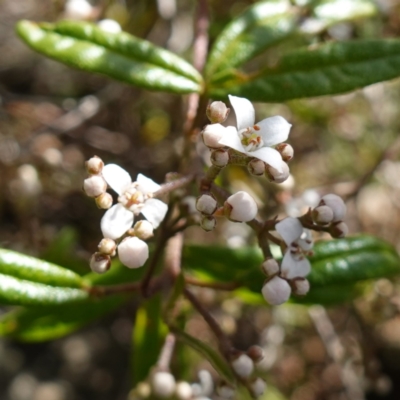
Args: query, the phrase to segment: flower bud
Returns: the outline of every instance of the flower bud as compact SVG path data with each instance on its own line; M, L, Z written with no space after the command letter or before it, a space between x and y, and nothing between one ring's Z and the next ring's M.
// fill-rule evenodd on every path
M291 292L290 286L287 281L277 276L266 282L262 289L262 294L265 300L269 303L273 305L279 305L285 303L289 299Z
M264 351L260 346L254 345L247 350L247 355L254 361L252 362L259 363L264 357Z
M257 205L253 197L246 192L240 191L230 196L225 202L224 205L224 212L227 218L235 222L247 222L252 220L256 217L258 210Z
M333 211L330 207L326 206L317 206L312 212L312 218L315 223L319 225L326 225L333 221L334 216Z
M266 165L262 160L257 159L253 159L248 163L247 168L248 170L252 175L259 176L263 175L265 171Z
M230 399L234 398L235 394L235 389L229 386L225 385L221 385L219 386L218 386L216 391L217 391L218 396L219 396L223 399Z
M229 162L230 157L228 151L221 149L216 149L211 152L211 160L212 164L218 167L222 168L226 166Z
M266 167L265 171L268 178L271 182L280 183L281 183L287 180L290 174L289 168L287 164L288 163L286 163L282 161L281 168L282 166L282 170L281 172L271 166L267 164Z
M105 192L107 188L107 184L103 177L99 175L94 175L84 180L84 182L83 189L87 196L91 197L95 197L99 196Z
M193 391L191 386L188 382L182 381L176 384L175 394L176 396L179 400L188 400L192 399L193 395Z
M97 23L98 27L102 29L104 31L111 33L119 33L123 30L122 29L119 23L116 21L112 19L104 19L102 20L101 20Z
M243 378L245 378L249 377L252 373L254 369L254 364L252 360L249 356L245 354L241 354L235 359L231 362L233 368L237 375Z
M301 296L303 296L307 294L309 292L310 288L310 284L308 280L303 278L298 278L294 280L293 281L293 290L294 294Z
M202 132L202 136L204 143L207 147L214 148L220 148L225 146L223 145L218 143L219 141L222 137L224 133L226 128L220 124L216 123L218 124L215 124L207 125Z
M334 224L329 228L329 232L333 238L341 238L345 237L348 233L349 230L347 224L343 222L339 222L335 224Z
M108 209L112 206L113 202L113 199L110 193L104 192L95 198L95 201L98 208L103 209Z
M174 394L176 385L174 376L168 372L158 371L153 374L151 384L153 391L155 395L161 398L169 398Z
M333 212L333 222L337 222L343 220L345 216L347 208L345 204L342 199L338 196L334 194L329 194L322 197L320 202L319 205L323 205L327 206L331 208Z
M137 268L143 266L147 260L149 256L149 252L148 245L143 241L136 237L128 237L121 242L118 247L118 255L120 260L123 264L129 268Z
M258 377L253 381L250 384L250 386L254 395L257 397L259 397L263 395L267 387L267 386L266 382L262 379Z
M261 268L264 274L265 274L269 277L274 275L278 273L280 269L279 266L278 262L274 259L272 258L268 258L262 263Z
M99 244L98 247L99 253L106 255L114 256L115 255L116 247L117 247L115 241L111 239L107 238L103 238Z
M78 20L82 20L90 18L93 14L94 7L86 0L67 0L65 7L65 18L70 19Z
M154 233L153 234L154 229L152 224L148 221L146 220L142 220L135 223L133 230L134 235L138 237L139 239L146 240L152 237L153 237Z
M207 194L203 194L197 199L196 206L197 210L203 214L207 215L211 215L216 211L217 207L217 202L215 198L211 195Z
M206 114L208 118L212 124L219 123L221 123L225 121L229 114L230 110L223 102L219 101L214 101L207 107Z
M293 158L294 152L293 147L290 145L286 143L281 143L276 146L276 150L281 154L283 161L287 162L291 160Z
M102 274L106 272L110 269L111 265L111 259L109 255L102 254L98 252L97 252L92 255L90 262L90 267L93 272L100 274Z
M216 225L216 220L214 217L210 216L203 216L203 218L201 220L200 224L203 229L208 232L214 230Z
M97 156L94 156L85 162L86 169L88 173L92 175L96 175L101 173L104 166L104 161L103 163L102 159Z

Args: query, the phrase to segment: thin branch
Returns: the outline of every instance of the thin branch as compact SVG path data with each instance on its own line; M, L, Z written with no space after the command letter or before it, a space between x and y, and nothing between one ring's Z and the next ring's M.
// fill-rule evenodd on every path
M196 19L195 34L195 38L193 46L194 52L194 58L193 62L194 66L198 71L202 71L206 61L208 46L208 38L209 18L209 14L208 9L207 0L198 0L198 6Z
M173 333L169 333L166 337L159 358L157 362L157 366L162 370L169 370L169 366L172 358L173 352L175 347L176 339L175 335Z
M194 180L195 176L195 175L191 174L163 184L162 184L160 189L153 194L154 197L158 197L171 192L175 190L183 187L188 185L189 184Z

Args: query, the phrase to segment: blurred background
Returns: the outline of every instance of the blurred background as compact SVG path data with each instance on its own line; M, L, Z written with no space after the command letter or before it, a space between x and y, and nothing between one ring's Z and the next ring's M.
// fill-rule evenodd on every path
M13 32L17 20L55 21L66 17L85 20L114 19L127 31L168 49L190 60L194 34L193 21L196 2L188 0L108 0L91 2L52 0L0 0L0 246L55 261L82 274L89 272L88 260L101 238L99 223L102 214L80 190L85 176L84 161L96 153L106 162L117 162L134 176L140 172L162 183L166 173L177 169L182 143L181 134L188 98L164 93L153 93L72 69L34 53ZM256 342L263 345L267 354L264 368L267 382L278 390L271 389L271 399L310 400L345 400L354 381L365 387L366 399L400 399L400 280L381 279L369 287L361 298L350 305L310 312L304 306L292 305L274 308L244 305L239 299L204 289L196 292L219 319L224 330L232 336L236 346L245 349ZM246 187L266 209L296 216L314 202L319 191L329 191L347 198L350 233L367 232L386 239L400 250L400 80L394 80L341 96L292 101L286 104L256 104L258 119L281 114L294 125L289 141L295 150L295 157L291 164L292 177L282 186L270 186L263 180L249 179ZM77 333L49 343L31 344L0 339L0 400L128 400L131 387L132 322L136 306L129 303L125 308ZM376 3L381 11L376 17L353 23L340 24L328 30L321 40L400 36L400 1L381 0ZM196 228L189 228L188 240L240 246L252 240L250 231L238 224L221 225L216 235L208 235ZM211 42L227 23L254 1L209 0ZM198 369L211 367L189 350L178 350L186 361L176 366L176 376L195 381ZM335 329L334 343L327 343L318 331L320 318L329 318ZM200 316L194 315L186 325L189 332L202 332L203 337L212 338ZM235 190L243 187L243 170L231 168L226 174ZM0 314L7 312L8 307L0 307ZM200 154L205 150L198 144Z

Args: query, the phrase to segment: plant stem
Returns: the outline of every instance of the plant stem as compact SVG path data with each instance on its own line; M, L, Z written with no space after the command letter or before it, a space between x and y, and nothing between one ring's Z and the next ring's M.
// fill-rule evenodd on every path
M164 371L169 370L169 367L173 353L176 341L176 337L173 333L169 333L166 337L159 358L157 362L157 367L158 365L159 369Z
M207 171L205 177L201 179L200 184L200 191L203 193L208 192L211 190L212 184L223 168L224 167L220 167L213 165L211 165Z
M173 181L162 184L160 189L153 194L154 197L158 197L171 192L182 187L186 186L191 183L194 179L195 175L191 174L190 175L184 176Z

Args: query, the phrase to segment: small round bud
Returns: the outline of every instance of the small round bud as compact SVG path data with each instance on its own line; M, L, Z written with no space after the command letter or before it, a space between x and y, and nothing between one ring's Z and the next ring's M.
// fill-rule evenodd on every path
M105 192L107 188L107 184L103 177L99 175L94 175L84 180L84 182L83 189L87 196L92 197L97 197L104 193Z
M207 215L211 215L216 211L217 207L217 203L216 199L212 196L208 194L203 194L197 199L196 206L197 210L203 214Z
M235 222L247 222L252 220L256 217L258 210L257 205L253 197L246 192L240 191L230 196L225 202L224 205L224 212L227 218Z
M320 202L319 205L323 205L327 206L331 208L333 212L333 222L337 222L343 220L345 216L347 208L345 204L342 199L338 196L334 194L329 194L322 197Z
M137 268L143 266L147 260L149 256L149 252L148 245L143 241L136 237L128 237L121 242L118 247L118 255L120 260L123 264L129 268Z
M113 199L110 193L104 192L95 198L95 201L98 208L103 209L108 209L112 206L113 202Z
M223 399L230 399L234 398L235 394L235 389L229 386L225 385L221 385L219 386L218 386L216 391L217 391L218 396L219 396Z
M82 20L87 19L91 17L93 13L93 6L86 0L68 0L65 5L65 18L70 19L78 20Z
M282 161L281 168L282 166L282 171L279 171L271 166L267 164L266 167L265 171L267 176L271 182L280 183L281 183L287 180L290 174L290 171L288 166L287 163L286 163Z
M115 241L111 239L107 238L103 238L99 244L98 247L99 253L106 255L114 256L115 255L116 247L117 247Z
M104 19L102 20L101 20L97 23L98 27L102 29L104 31L111 33L119 33L123 30L122 29L119 23L116 21L112 19Z
M211 161L213 165L223 168L224 167L229 163L229 158L230 160L229 154L226 150L220 149L216 149L211 152Z
M319 225L326 225L333 221L334 216L333 211L330 207L326 206L319 206L313 210L312 213L312 218L315 223Z
M291 292L290 286L287 281L277 276L266 282L262 289L262 294L265 300L269 303L273 305L279 305L285 303L289 299Z
M292 159L294 155L294 151L292 146L286 143L281 143L276 146L276 150L281 154L283 161L287 162L291 160Z
M294 294L301 296L303 296L307 294L309 292L310 288L310 284L308 280L303 278L298 278L294 280L293 281L293 290Z
M232 366L234 370L240 377L245 378L249 377L252 373L254 369L254 364L252 360L249 356L245 354L241 354L235 359L231 362Z
M97 156L95 156L86 161L85 163L86 169L88 173L92 175L96 175L101 173L104 166L104 161L103 163L102 159Z
M193 395L193 391L191 386L188 382L182 381L176 384L175 394L176 396L179 400L188 400L192 399Z
M279 269L280 270L278 262L274 259L272 258L268 258L270 259L267 259L262 263L261 268L264 274L265 274L269 277L279 273Z
M154 228L152 224L148 221L146 220L142 220L135 223L133 230L134 235L138 237L139 239L146 240L154 236Z
M208 118L212 124L217 123L221 123L225 121L229 114L230 110L223 102L219 101L214 101L207 107L206 114Z
M343 222L339 222L335 224L334 224L329 228L329 232L333 238L342 238L346 236L348 234L349 230L347 224Z
M174 376L171 373L159 371L154 373L152 377L151 385L153 389L155 395L161 398L169 398L174 394L176 385Z
M97 252L92 255L90 262L90 267L93 272L100 274L102 274L106 272L110 269L111 265L111 259L109 255L102 254L98 252Z
M250 384L250 386L254 395L257 397L259 397L263 395L267 387L267 386L266 382L262 379L258 377L253 381Z
M252 175L259 176L263 175L265 171L266 165L262 160L257 159L253 159L248 163L247 168L248 170Z
M247 350L247 355L254 361L252 362L259 363L264 357L264 351L260 346L254 345Z
M207 125L202 132L202 136L204 143L207 147L214 148L219 148L224 147L224 145L217 143L220 141L222 137L225 132L226 128L220 124L210 124L212 125Z
M203 229L208 232L214 230L216 225L216 220L214 217L210 216L203 216L203 218L201 220L200 224Z

